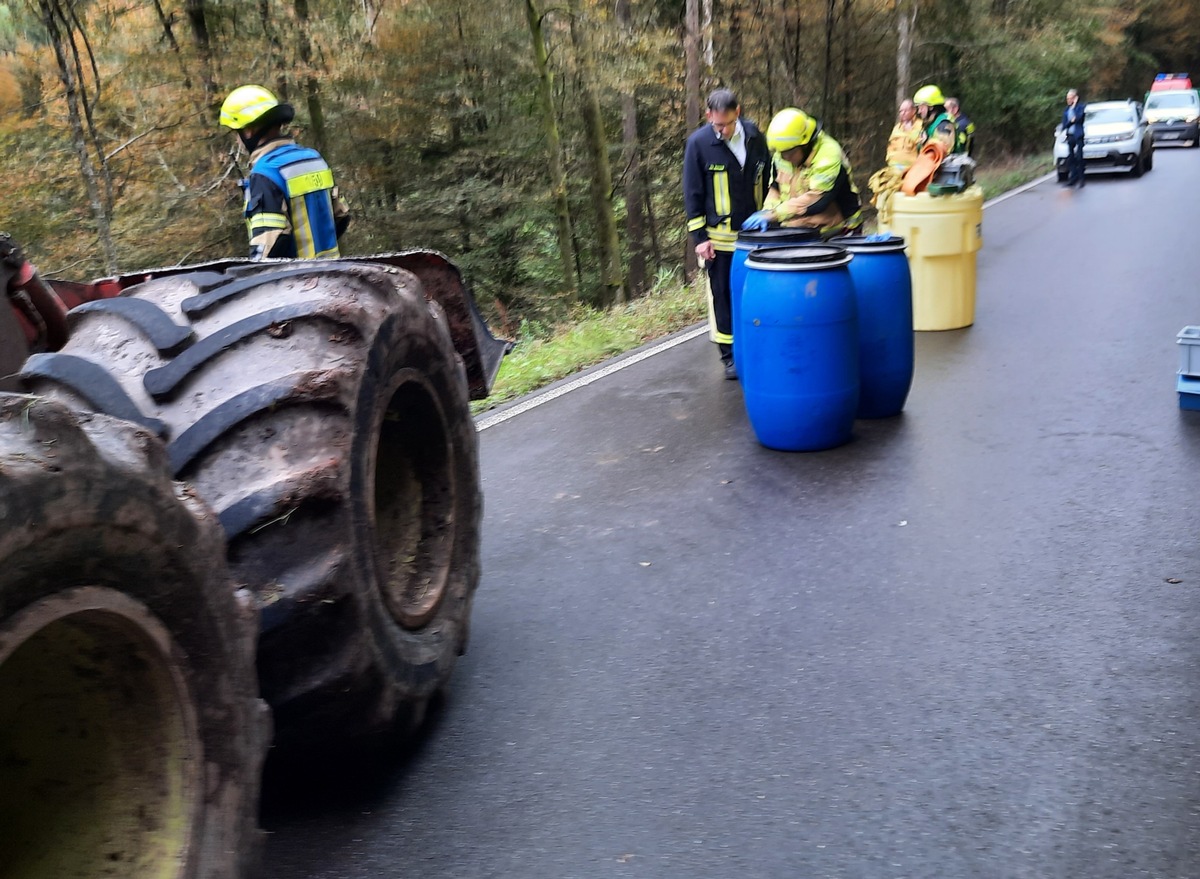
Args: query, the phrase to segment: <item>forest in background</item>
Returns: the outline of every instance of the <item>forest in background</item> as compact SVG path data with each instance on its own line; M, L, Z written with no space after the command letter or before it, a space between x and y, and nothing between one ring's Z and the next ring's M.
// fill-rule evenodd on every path
M781 107L798 106L817 116L846 149L861 185L879 167L899 96L932 81L958 97L977 126L978 159L1046 150L1067 87L1079 87L1086 99L1142 96L1157 71L1200 71L1200 0L612 0L10 0L0 0L0 227L22 241L47 275L75 279L246 254L238 181L247 168L231 134L216 124L223 95L242 83L264 84L296 107L296 138L324 153L354 214L342 253L356 255L422 247L444 251L462 268L487 315L505 332L551 325L581 305L604 307L642 295L687 258L680 180L683 141L703 116L703 95L720 84L737 90L747 116L764 126Z

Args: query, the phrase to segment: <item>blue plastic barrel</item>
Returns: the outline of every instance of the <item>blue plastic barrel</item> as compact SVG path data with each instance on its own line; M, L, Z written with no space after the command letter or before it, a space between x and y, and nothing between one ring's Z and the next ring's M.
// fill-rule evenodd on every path
M795 246L820 240L816 229L790 228L777 228L757 232L743 231L738 234L730 270L731 326L734 330L733 356L736 362L737 354L737 346L736 329L739 322L740 306L746 274L745 263L748 254L751 250Z
M845 249L834 245L811 245L751 251L745 263L747 274L739 324L734 333L740 340L738 369L747 414L758 439L765 447L788 451L813 451L835 447L849 441L858 405L859 371L857 304L849 267L852 257Z
M855 287L858 309L860 379L858 418L882 418L901 413L911 387L914 370L914 337L911 275L903 238L897 236L839 237L835 243L845 248L854 256L849 268Z

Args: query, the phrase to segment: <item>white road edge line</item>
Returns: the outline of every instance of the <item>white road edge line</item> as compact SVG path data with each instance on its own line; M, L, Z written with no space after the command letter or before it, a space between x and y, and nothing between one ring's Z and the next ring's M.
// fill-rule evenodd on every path
M983 208L995 205L1017 195L1021 194L1055 177L1056 173L1052 171L1041 177L1033 180L1015 189L1006 192L984 203Z
M477 431L481 431L499 424L564 395L672 348L703 334L708 331L708 326L703 324L672 337L641 352L617 361L592 372L528 399L512 407L478 420L476 424Z
M708 324L702 324L636 354L612 363L584 376L527 399L511 407L479 419L476 423L476 431L480 432L505 422L535 408L649 358L708 332ZM984 203L983 209L1027 191L1053 178L1056 174L1052 172Z

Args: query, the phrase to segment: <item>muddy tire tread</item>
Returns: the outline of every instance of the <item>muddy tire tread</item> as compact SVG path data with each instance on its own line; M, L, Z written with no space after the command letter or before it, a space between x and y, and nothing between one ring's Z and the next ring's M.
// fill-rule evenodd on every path
M73 338L61 355L89 364L72 370L36 368L25 373L30 391L71 400L94 397L90 386L72 380L73 373L121 389L101 403L163 430L172 475L193 483L228 531L230 568L256 595L263 619L258 666L264 695L275 710L280 745L382 731L398 716L419 716L424 703L443 686L466 643L470 605L479 576L478 541L480 510L477 441L469 411L465 371L439 306L426 300L416 276L392 266L344 263L253 264L160 277L126 290L124 298L152 304L170 322L189 331L192 341L173 352L157 346L140 330L131 338L126 314L110 309L75 310ZM452 562L445 593L432 620L416 629L396 625L374 583L376 560L368 539L377 490L371 462L394 380L425 389L435 402L401 417L438 417L444 422L454 496L445 519ZM338 711L338 700L352 708L348 716Z
M262 765L271 735L268 708L258 697L255 663L256 614L250 594L236 587L225 564L224 536L214 515L189 486L170 481L164 445L148 431L132 423L24 395L0 394L0 504L6 525L0 536L0 640L4 638L5 622L36 601L94 585L121 592L151 609L183 651L189 687L195 699L206 768L203 817L183 875L191 879L227 879L257 874L262 839L256 824Z

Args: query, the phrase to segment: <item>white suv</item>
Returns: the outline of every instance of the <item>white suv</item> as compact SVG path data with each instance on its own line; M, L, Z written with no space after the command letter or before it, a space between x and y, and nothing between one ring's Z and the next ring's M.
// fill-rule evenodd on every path
M1153 168L1153 141L1149 126L1143 115L1141 103L1130 100L1090 103L1086 105L1084 120L1084 153L1085 170L1127 169L1132 176L1137 177ZM1056 129L1054 155L1058 181L1065 182L1068 176L1066 162L1068 151L1065 134L1060 127Z

